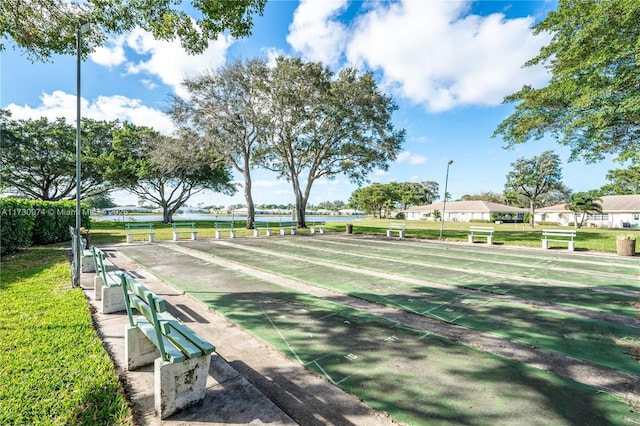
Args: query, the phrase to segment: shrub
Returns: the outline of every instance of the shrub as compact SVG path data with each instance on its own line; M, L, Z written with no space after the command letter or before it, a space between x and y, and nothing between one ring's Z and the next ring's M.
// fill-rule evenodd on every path
M35 215L31 214L31 201L29 200L14 198L5 198L0 200L0 255L14 252L20 247L25 247L32 244L32 232L35 219Z
M19 247L26 247L32 245L41 245L70 240L69 226L75 227L75 201L47 201L12 198L0 199L1 226L0 237L0 254L15 252ZM89 212L86 208L81 211L81 225L87 228L89 227Z

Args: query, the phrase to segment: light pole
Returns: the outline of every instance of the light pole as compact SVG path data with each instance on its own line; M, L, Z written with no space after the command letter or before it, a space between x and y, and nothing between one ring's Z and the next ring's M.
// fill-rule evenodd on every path
M77 54L77 103L76 132L76 201L75 230L76 234L75 241L74 275L72 284L75 288L80 286L80 280L82 253L81 236L81 193L81 101L81 57L82 35L90 30L90 25L88 22L80 21L80 25L77 30L77 38L76 42Z
M453 160L449 160L447 164L447 167L445 183L443 206L442 214L441 219L441 223L439 239L442 240L443 234L443 230L445 218L446 204L447 192L448 180L449 168L450 166L453 162Z

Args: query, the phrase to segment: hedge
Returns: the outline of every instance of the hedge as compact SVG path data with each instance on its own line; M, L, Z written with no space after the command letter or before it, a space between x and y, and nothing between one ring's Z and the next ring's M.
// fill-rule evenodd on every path
M75 227L75 201L45 201L14 198L2 198L0 202L0 255L15 252L18 248L33 245L41 245L70 240L69 226ZM86 208L81 211L81 226L89 228L89 212Z

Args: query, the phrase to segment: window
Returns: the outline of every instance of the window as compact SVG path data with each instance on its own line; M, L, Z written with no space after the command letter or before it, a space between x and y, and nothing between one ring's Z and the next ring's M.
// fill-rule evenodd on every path
M587 220L598 221L608 221L609 219L609 214L607 213L603 213L605 214L588 214L586 218Z

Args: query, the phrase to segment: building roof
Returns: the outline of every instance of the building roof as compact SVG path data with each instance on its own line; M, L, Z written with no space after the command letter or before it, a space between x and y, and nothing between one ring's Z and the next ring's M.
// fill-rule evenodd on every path
M528 211L526 209L490 202L479 200L474 200L470 201L450 201L446 203L446 211L452 213L482 213L486 212L521 213ZM443 202L439 202L433 204L422 206L414 206L407 209L407 212L431 213L435 210L443 211Z
M602 201L601 205L604 213L625 213L640 212L640 194L634 194L632 195L613 195L600 197ZM544 213L547 212L569 212L565 207L565 203L564 203L537 209L536 212Z

